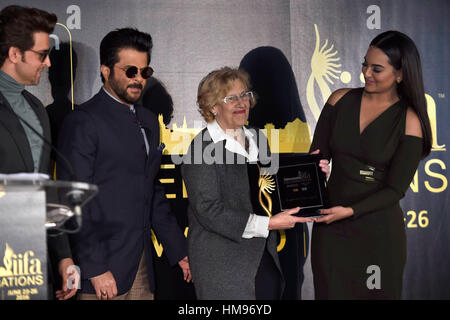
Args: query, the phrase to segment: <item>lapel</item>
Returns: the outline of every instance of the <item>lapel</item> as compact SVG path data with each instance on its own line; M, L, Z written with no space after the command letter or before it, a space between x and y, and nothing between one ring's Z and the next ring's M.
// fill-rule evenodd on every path
M15 142L27 171L34 172L34 165L32 157L31 149L24 129L9 103L0 91L0 121L2 124L10 134L10 138ZM4 139L8 137L0 137Z

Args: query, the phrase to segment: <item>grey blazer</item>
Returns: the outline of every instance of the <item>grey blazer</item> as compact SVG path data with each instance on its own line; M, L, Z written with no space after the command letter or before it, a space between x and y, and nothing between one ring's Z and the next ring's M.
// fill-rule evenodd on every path
M252 210L247 169L243 156L232 153L225 149L225 142L221 141L214 144L207 129L203 129L194 139L185 157L181 170L189 198L188 217L189 228L188 235L188 253L197 299L229 299L242 300L255 299L255 278L266 244L279 270L282 279L281 269L276 248L276 232L270 231L268 239L257 237L249 239L241 238ZM234 158L237 164L223 164L225 159ZM212 165L210 160L216 160Z

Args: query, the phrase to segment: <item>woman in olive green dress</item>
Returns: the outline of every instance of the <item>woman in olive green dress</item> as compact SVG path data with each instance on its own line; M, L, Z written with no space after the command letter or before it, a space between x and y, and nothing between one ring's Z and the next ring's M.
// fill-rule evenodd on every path
M431 134L425 99L420 59L416 46L408 36L396 31L388 31L379 35L371 42L362 64L362 70L365 80L365 88L336 90L329 98L323 109L315 130L311 150L320 149L325 158L332 159L332 170L328 185L330 208L322 210L323 216L315 220L312 236L312 266L316 299L401 299L402 280L406 257L406 237L403 213L398 203L407 190L420 161L431 152Z

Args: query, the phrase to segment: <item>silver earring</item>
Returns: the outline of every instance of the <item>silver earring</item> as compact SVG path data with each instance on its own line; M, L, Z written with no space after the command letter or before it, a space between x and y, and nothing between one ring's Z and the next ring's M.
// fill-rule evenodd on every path
M213 112L214 117L216 117L218 113L217 112Z

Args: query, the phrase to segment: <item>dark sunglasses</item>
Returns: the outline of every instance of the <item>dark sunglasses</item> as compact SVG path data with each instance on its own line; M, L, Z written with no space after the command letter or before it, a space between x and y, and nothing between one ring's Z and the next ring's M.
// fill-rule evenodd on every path
M126 68L123 68L117 67L125 71L126 76L131 79L136 77L139 71L139 69L135 66L130 66ZM145 79L147 79L152 76L153 72L154 72L152 68L148 66L140 70L140 73L142 78Z
M31 49L28 50L30 51L39 55L40 55L40 61L43 62L44 62L47 57L50 53L52 49L45 50L41 51L38 51Z

